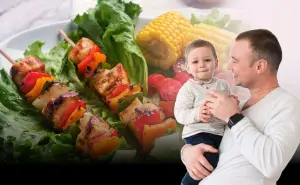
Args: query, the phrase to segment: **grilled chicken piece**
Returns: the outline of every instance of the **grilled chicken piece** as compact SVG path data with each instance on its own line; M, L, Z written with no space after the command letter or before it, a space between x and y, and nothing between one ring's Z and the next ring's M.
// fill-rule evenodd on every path
M42 111L45 106L46 106L47 102L51 99L55 99L59 97L59 96L64 94L68 92L68 87L64 86L66 85L61 84L58 82L52 81L50 85L48 86L51 86L32 103L33 106L40 111Z
M107 122L101 118L99 118L95 116L89 112L86 112L80 120L80 124L79 127L84 137L91 134L91 133L95 132L95 128L97 131L97 128L105 128L107 131L109 128L109 126Z
M123 64L119 64L110 70L105 69L101 69L98 71L96 73L90 80L89 83L90 86L95 89L100 96L104 98L109 94L111 93L116 84L119 84L130 85L130 81L125 70L122 65Z
M130 85L130 81L128 77L127 73L124 68L122 64L120 63L118 64L113 68L111 70L112 75L118 78L118 82L121 84L126 85Z
M119 112L120 119L123 124L128 125L128 122L129 124L131 120L146 112L150 112L156 110L158 110L159 111L161 120L165 120L165 116L161 108L158 106L152 103L148 103L142 104L142 103L138 98L134 98L136 99L130 104L132 105L128 106L125 110L120 113Z
M117 77L112 75L113 74L109 71L105 71L104 73L100 74L97 73L96 77L97 79L96 84L95 82L94 87L98 94L100 94L100 96L105 97L116 84L117 82ZM100 71L99 73L101 73Z
M80 120L80 124L79 126L81 130L81 131L77 138L76 146L79 151L84 155L93 155L95 158L98 156L93 154L99 153L99 151L96 152L97 148L93 147L96 144L101 142L101 140L111 137L112 135L115 131L113 128L109 128L109 127L108 123L104 120L95 116L88 112L84 114L84 115Z
M68 54L68 58L76 64L80 63L83 60L88 56L92 48L94 47L95 43L89 39L87 38L81 38Z
M120 119L121 122L126 125L134 118L138 115L136 111L135 113L135 108L142 105L142 102L138 99L140 98L135 98L135 99L131 104L131 105L126 108L126 109L119 113Z
M12 67L11 68L10 73L13 80L17 85L19 88L22 84L22 81L28 72L32 71L33 72L45 72L45 64L35 57L31 55L29 55L25 57L25 58L18 62L14 63Z
M73 91L65 93L62 95L61 95L57 98L56 99L52 98L48 101L45 107L43 108L42 113L47 119L51 120L52 124L53 124L53 128L58 129L59 129L59 123L70 106L73 101L76 101L81 99L81 98L77 92Z

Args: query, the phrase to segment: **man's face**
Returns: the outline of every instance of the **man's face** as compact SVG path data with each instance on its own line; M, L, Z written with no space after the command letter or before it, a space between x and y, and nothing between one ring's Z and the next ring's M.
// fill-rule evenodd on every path
M253 61L253 58L252 49L248 40L240 40L234 42L231 52L231 60L229 63L228 68L232 73L235 81L235 85L240 86L247 88L254 82L257 75L255 69L255 65L251 65Z

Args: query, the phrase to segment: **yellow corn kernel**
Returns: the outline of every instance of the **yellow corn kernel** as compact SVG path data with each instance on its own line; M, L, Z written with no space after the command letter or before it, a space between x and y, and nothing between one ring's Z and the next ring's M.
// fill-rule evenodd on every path
M152 21L146 26L137 34L136 39L137 43L141 49L148 64L148 65L166 70L168 70L179 57L182 56L183 46L183 42L184 35L182 34L186 28L191 28L192 26L187 18L186 18L179 12L173 11L169 11L169 12L162 14Z
M228 31L224 29L221 29L217 27L209 25L202 23L200 23L193 26L202 30L209 30L211 32L218 34L220 34L221 31L221 35L226 38L230 40L233 40L236 36L236 34L232 32Z
M188 44L194 40L199 39L203 39L208 41L212 43L216 50L219 62L219 67L220 65L221 70L226 68L228 61L230 49L233 42L235 38L235 34L225 30L212 26L200 23L189 28L185 28L184 33L183 46L184 50Z

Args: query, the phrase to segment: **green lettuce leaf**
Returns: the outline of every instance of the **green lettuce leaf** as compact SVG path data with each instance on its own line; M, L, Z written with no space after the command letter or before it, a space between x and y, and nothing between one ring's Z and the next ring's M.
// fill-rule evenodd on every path
M32 163L36 162L41 163L64 163L73 162L71 163L81 162L86 159L81 158L76 154L74 145L75 141L73 137L68 133L57 134L49 128L49 124L44 119L41 114L37 112L33 106L27 103L23 97L19 95L17 88L5 70L1 68L0 73L0 160L4 163Z
M97 6L88 10L87 12L81 15L77 15L73 21L78 27L78 31L72 31L69 35L76 39L80 35L88 38L94 41L103 51L106 55L109 63L114 66L119 63L122 63L130 79L132 84L142 84L144 95L147 95L148 89L147 79L148 73L148 69L146 61L142 53L135 40L134 34L136 21L137 21L138 17L142 10L139 5L132 3L125 3L119 0L114 0L110 1L106 0L99 0Z
M63 41L58 42L56 46L55 46L47 53L43 53L42 48L42 47L45 43L40 41L36 41L27 47L29 48L25 50L24 55L25 56L29 55L29 54L34 56L38 58L46 64L46 72L51 74L53 76L59 77L61 74L65 65L67 54L71 48L68 44Z

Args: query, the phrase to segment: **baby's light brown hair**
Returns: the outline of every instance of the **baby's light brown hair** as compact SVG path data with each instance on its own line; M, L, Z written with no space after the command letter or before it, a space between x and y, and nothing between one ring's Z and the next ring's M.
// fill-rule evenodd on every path
M218 59L215 48L210 42L202 39L196 39L189 43L185 50L185 60L187 65L188 63L188 56L191 51L196 48L202 47L206 47L210 48L212 52L215 59L216 60Z

